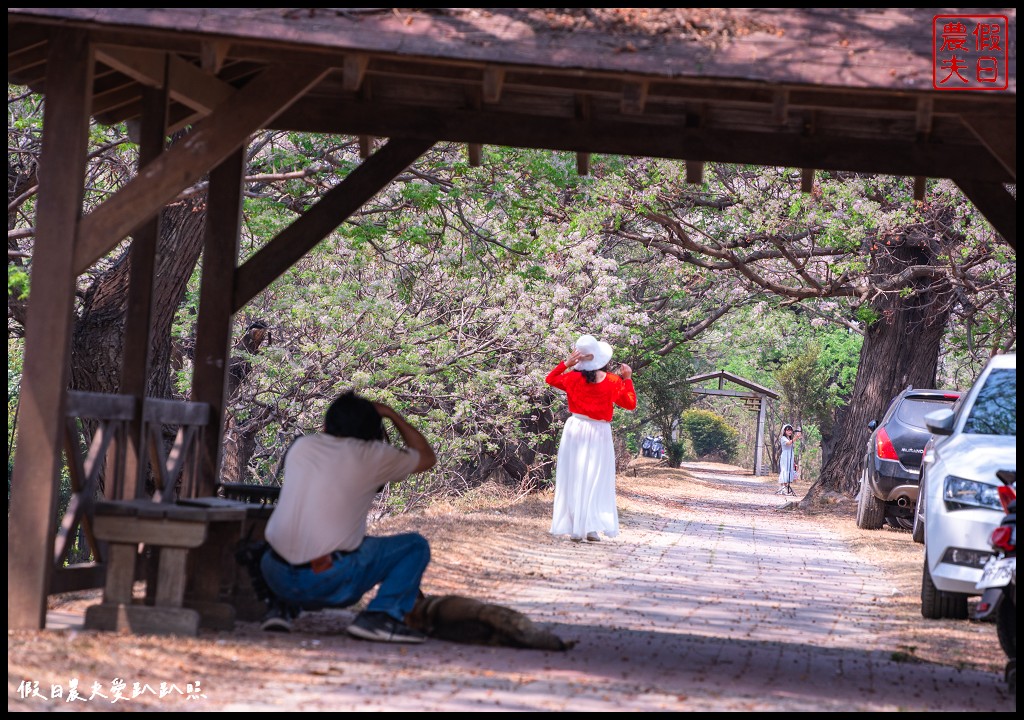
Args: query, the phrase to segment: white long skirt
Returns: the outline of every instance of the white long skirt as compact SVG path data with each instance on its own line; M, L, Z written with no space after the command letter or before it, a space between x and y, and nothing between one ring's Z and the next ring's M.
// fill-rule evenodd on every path
M566 421L557 455L553 517L550 533L557 535L567 534L580 538L591 532L603 533L608 537L616 537L619 531L616 497L615 457L610 423L574 414Z

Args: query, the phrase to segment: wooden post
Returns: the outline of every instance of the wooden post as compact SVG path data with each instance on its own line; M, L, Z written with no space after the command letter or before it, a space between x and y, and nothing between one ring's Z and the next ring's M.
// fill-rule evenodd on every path
M203 438L205 462L200 464L197 496L213 495L219 475L221 452L221 429L224 422L226 398L226 377L231 341L232 308L241 224L242 199L241 186L245 164L245 148L241 147L213 170L210 176L207 223L203 254L203 271L201 284L194 366L192 399L210 405L209 424Z
M92 51L86 35L70 28L54 29L48 51L39 197L36 212L36 237L27 320L15 467L11 483L8 534L8 629L40 629L46 626L46 603L53 563L57 500L60 484L61 454L75 291L74 246L83 199L93 67Z
M108 499L139 498L145 461L143 453L142 425L142 401L145 394L152 343L150 337L155 269L160 230L160 211L154 217L142 225L134 232L129 256L130 268L130 280L126 312L120 393L136 398L135 416L129 424L124 483L122 493L114 494L109 487L105 494ZM144 88L143 113L141 128L139 166L140 170L159 156L164 151L166 130L167 95L166 82L163 89Z
M757 430L755 444L755 463L754 472L755 476L759 476L763 475L763 447L764 429L766 417L766 396L760 395Z
M590 160L591 153L578 152L576 154L577 174L580 176L589 176Z

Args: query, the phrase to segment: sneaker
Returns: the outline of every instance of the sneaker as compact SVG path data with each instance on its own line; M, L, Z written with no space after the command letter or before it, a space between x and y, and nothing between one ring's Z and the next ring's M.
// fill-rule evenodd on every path
M359 613L353 622L348 626L347 630L350 635L363 639L382 642L403 643L421 643L425 641L426 635L409 627L385 613L364 611Z
M267 613L261 622L260 628L265 631L290 633L292 629L292 626L289 615L285 609L279 606L273 606Z
M580 536L573 535L569 538L574 542L582 542L583 538Z
M597 532L588 532L586 536L586 540L590 542L599 542L600 538Z

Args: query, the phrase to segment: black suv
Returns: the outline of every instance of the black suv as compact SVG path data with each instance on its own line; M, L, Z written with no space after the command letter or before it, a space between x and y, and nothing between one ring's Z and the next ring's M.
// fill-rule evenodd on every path
M920 468L925 446L932 434L925 426L924 416L932 411L948 407L959 399L960 393L952 390L918 389L909 386L893 399L880 422L872 421L867 424L872 433L867 445L858 498L856 521L859 528L872 530L879 529L886 523L897 529L911 530L919 490Z

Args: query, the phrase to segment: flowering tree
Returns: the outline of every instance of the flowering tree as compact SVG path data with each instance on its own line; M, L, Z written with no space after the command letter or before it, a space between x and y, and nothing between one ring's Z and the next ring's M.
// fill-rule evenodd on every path
M716 323L736 311L755 330L777 311L800 312L799 335L820 335L828 323L866 338L852 403L829 439L837 469L858 442L854 429L907 382L934 383L942 341L946 368L969 371L986 348L1015 344L1013 257L950 185L936 184L928 205L916 206L896 179L825 175L813 195L799 192L799 175L784 169L708 166L704 185L687 185L680 162L596 156L589 177L578 177L572 156L544 151L489 147L479 167L470 167L458 145L435 146L239 313L233 394L229 400L224 470L232 480L267 481L275 475L291 438L318 429L326 406L343 388L356 388L414 418L439 450L440 464L410 494L385 499L392 508L410 507L427 493L456 493L492 478L528 490L549 480L558 426L566 410L563 396L549 392L542 379L584 331L613 343L617 360L631 363L640 381L686 349L696 372L713 357L740 363L737 344L723 341ZM360 163L355 139L264 131L249 144L242 245L245 260ZM206 186L200 181L164 211L150 394L188 397ZM114 250L83 278L74 334L74 387L116 392L116 349L122 344L128 245ZM21 336L24 320L25 269L31 265L39 100L9 87L9 339ZM89 203L120 186L135 173L135 149L120 128L95 128ZM824 485L850 489L844 474L825 463ZM266 325L262 342L246 342L246 330ZM768 379L777 365L760 361L754 369ZM626 420L615 426L620 433L637 430Z

